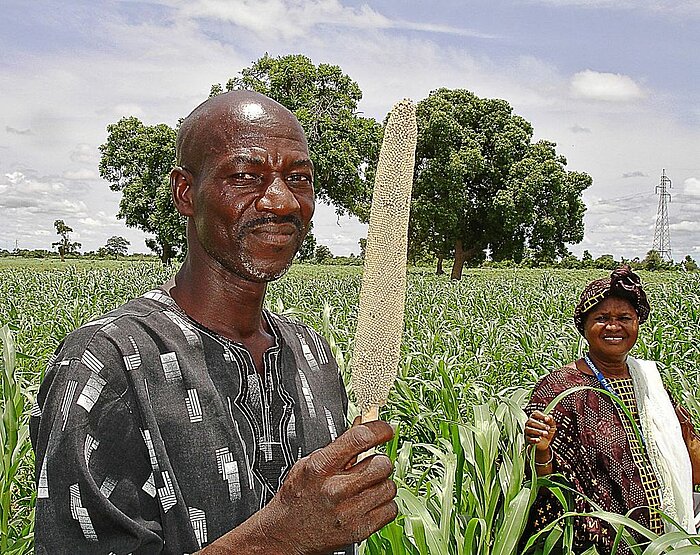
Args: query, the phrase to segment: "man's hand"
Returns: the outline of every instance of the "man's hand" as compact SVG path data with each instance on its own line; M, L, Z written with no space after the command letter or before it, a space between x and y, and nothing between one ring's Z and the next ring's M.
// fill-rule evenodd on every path
M262 534L280 548L274 552L304 555L323 554L346 545L363 540L395 518L398 510L395 500L396 486L390 478L392 464L387 456L376 454L353 464L359 454L371 448L387 442L394 436L390 425L382 421L374 421L354 426L327 446L301 459L294 465L279 491L267 506L255 515Z

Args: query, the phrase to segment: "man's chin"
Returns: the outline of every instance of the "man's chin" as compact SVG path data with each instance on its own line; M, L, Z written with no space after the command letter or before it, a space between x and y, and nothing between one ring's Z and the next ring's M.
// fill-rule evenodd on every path
M265 264L260 260L254 260L242 259L242 265L246 274L246 278L255 282L266 283L280 278L288 271L292 263L292 258L286 264L280 265L278 260L275 263Z

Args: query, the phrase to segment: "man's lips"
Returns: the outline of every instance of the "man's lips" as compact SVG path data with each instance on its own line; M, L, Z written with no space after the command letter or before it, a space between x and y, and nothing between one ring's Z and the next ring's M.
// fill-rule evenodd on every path
M285 245L291 241L297 239L300 235L303 227L300 219L294 215L279 217L267 217L255 219L245 223L238 235L240 241L246 234L250 234L260 241L271 244L281 245Z
M300 219L293 215L277 218L271 217L261 218L247 222L243 227L239 235L239 239L242 239L244 235L249 234L259 241L267 244L282 247L298 241L302 231L302 225Z
M275 224L269 223L267 224L261 224L250 229L252 233L267 235L284 235L289 236L298 233L299 230L296 225L289 223L283 223Z

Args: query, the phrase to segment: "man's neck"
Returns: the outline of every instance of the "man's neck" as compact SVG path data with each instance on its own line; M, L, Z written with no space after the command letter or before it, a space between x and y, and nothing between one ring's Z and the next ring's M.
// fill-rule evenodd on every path
M193 319L213 331L227 338L251 347L250 342L258 343L261 336L269 337L262 314L263 303L267 284L249 281L237 276L212 262L202 264L200 259L195 263L188 257L174 279L174 284L170 290L170 294L184 312Z

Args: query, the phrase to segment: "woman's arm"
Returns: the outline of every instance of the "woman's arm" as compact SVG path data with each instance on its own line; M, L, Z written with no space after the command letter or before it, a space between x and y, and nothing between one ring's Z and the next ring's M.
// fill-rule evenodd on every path
M689 412L681 404L675 404L675 411L681 427L682 435L684 440L690 457L692 468L692 480L694 485L700 485L700 438L694 428Z

